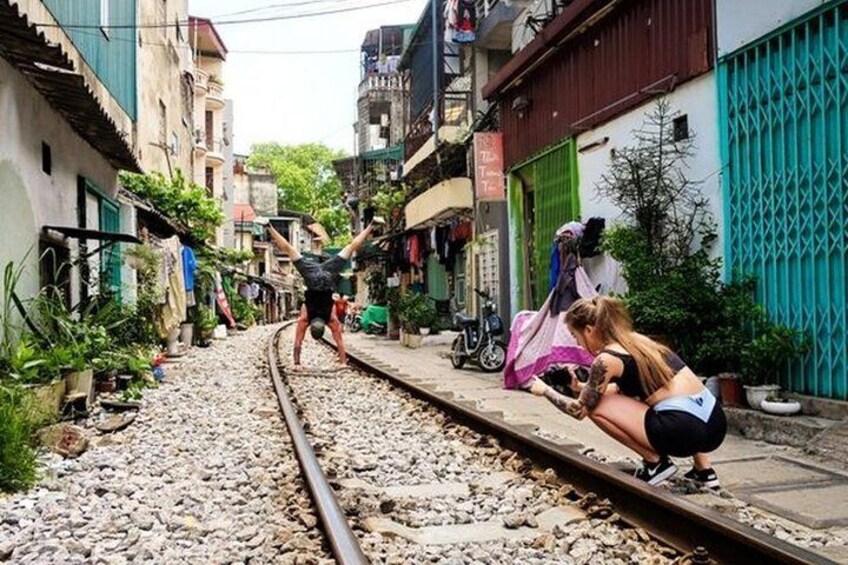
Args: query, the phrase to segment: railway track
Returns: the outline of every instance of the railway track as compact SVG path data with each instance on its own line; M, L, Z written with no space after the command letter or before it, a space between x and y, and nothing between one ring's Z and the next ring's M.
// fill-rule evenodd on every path
M543 562L607 562L706 563L833 563L824 557L762 533L660 489L649 487L625 474L479 412L469 405L449 400L420 385L350 355L351 363L360 371L290 373L280 362L280 341L286 328L277 333L268 348L269 364L274 385L329 547L339 563L431 561ZM330 349L307 343L318 363L330 364Z

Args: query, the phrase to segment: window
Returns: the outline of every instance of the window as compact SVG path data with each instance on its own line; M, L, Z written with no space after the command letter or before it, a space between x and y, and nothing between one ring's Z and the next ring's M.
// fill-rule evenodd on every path
M179 138L176 132L172 132L171 135L170 151L172 156L177 156L180 151L180 147Z
M110 0L100 0L100 27L101 31L107 40L111 37L109 35L110 17L110 13L109 6Z
M48 175L52 175L52 151L50 146L46 142L42 142L42 171Z
M214 196L214 169L210 167L205 167L205 184L207 191L210 196Z
M688 116L684 114L684 115L678 117L673 120L673 138L675 142L684 140L690 138L690 133L688 123Z
M165 105L160 99L159 103L160 123L159 122L160 130L159 137L161 146L165 146L167 142L167 110Z

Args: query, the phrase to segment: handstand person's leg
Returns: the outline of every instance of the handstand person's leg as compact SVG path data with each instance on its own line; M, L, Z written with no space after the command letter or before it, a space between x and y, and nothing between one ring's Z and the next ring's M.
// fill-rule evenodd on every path
M346 365L347 361L346 353L344 345L342 328L340 322L334 313L331 318L328 324L338 349L339 364Z
M308 317L306 307L302 306L300 314L297 321L293 355L294 357L294 368L298 370L301 366L301 351L303 342L305 338L306 332L309 325Z
M370 225L356 236L355 236L351 242L340 251L338 255L348 261L353 255L356 252L361 248L370 236L375 225L373 220Z
M272 226L269 223L267 227L272 240L280 251L288 255L293 263L301 258L300 252L284 237Z

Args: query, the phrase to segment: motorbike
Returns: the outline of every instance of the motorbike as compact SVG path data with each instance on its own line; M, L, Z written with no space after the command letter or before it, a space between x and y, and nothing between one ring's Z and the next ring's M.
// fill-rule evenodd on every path
M386 335L388 328L388 324L378 320L380 320L385 317L385 308L379 306L371 305L351 316L349 323L349 329L352 334L364 330L366 334L373 335ZM376 310L382 308L382 313Z
M484 372L497 372L502 370L506 362L506 346L495 338L504 334L504 322L496 312L497 308L491 296L486 292L475 288L475 293L483 299L483 305L479 319L464 313L457 313L454 318L454 324L460 328L460 332L453 343L451 353L451 362L454 368L461 369L468 362L478 365Z

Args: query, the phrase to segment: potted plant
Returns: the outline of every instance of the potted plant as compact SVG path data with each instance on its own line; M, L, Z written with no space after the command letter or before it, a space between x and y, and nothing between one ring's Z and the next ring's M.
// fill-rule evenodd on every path
M768 413L776 415L792 415L800 412L801 408L800 402L788 399L778 394L770 394L766 399L762 401L761 406L762 410Z
M744 346L741 355L742 376L745 383L746 399L752 408L760 409L763 402L769 395L773 395L780 391L780 386L775 383L787 365L803 356L808 350L808 341L801 332L779 324L764 322L754 338Z
M218 324L217 318L211 308L203 304L199 304L195 310L195 325L198 344L203 347L207 347L212 339L214 331Z
M430 305L429 300L425 295L416 293L409 293L401 298L399 308L399 316L404 334L404 345L411 348L417 348L421 346L423 338L419 330L423 327L429 327L435 317L435 309Z

